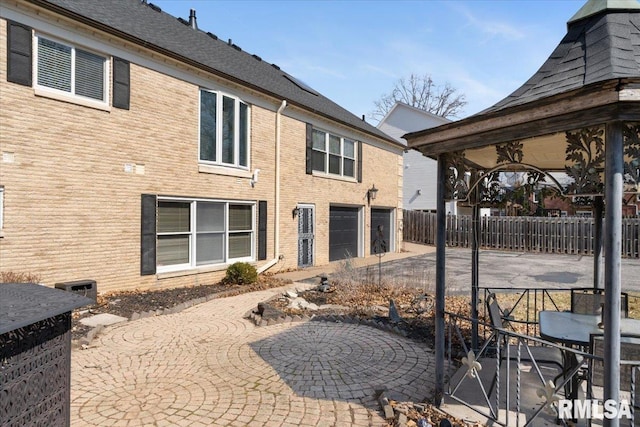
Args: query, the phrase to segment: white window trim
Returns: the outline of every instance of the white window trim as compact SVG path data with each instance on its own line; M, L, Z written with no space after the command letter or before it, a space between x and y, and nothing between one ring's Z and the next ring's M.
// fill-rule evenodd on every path
M216 157L216 161L203 160L200 158L201 148L201 135L200 130L202 114L201 107L202 103L198 102L198 161L201 165L208 165L245 170L250 170L251 160L251 105L238 97L222 91L203 88L199 88L198 97L199 101L201 96L202 90L216 94ZM224 163L222 160L222 127L223 103L224 97L230 98L234 100L234 163ZM239 165L240 157L239 142L240 130L240 104L247 105L247 121L246 125L247 145L247 166Z
M214 174L216 175L229 176L241 178L251 179L253 176L252 172L248 170L234 169L227 167L217 165L203 164L202 163L198 165L198 171L201 173Z
M32 78L34 91L36 95L73 103L103 110L110 111L110 91L110 72L111 56L83 46L79 46L73 43L45 34L36 33L33 37L34 52ZM39 37L48 40L70 47L72 50L72 60L71 75L72 91L68 92L44 86L38 84L38 70L39 62L38 41ZM103 100L99 100L75 94L75 62L76 48L104 58Z
M356 183L358 182L356 178L354 178L347 176L342 176L334 174L330 174L325 172L314 170L312 172L312 176L327 179L348 182L352 183Z
M312 146L312 151L323 153L325 156L325 160L324 171L312 169L312 175L339 179L352 182L357 182L358 146L361 142L351 138L344 137L323 129L314 127L313 130L325 133L325 143L324 150L319 150ZM329 170L329 159L331 155L337 155L335 154L331 154L329 150L329 145L330 135L340 138L340 174L332 173ZM344 174L344 158L354 161L354 175L350 176ZM344 152L344 146L345 140L351 140L354 144L354 157L347 157Z
M157 233L158 236L163 235L189 234L189 263L178 264L167 266L161 266L157 265L157 274L189 270L217 270L221 267L230 265L236 262L256 262L256 202L243 200L211 199L196 199L173 197L159 197L157 202L185 202L190 204L190 231L181 233ZM196 206L197 202L214 203L225 203L225 214L225 245L224 250L225 258L223 262L217 263L198 265L196 263L196 220L197 210ZM231 231L228 229L229 219L229 204L234 205L248 205L252 207L252 217L251 219L252 229L249 231L251 235L251 255L247 257L229 258L229 234L238 233L245 233L248 231Z

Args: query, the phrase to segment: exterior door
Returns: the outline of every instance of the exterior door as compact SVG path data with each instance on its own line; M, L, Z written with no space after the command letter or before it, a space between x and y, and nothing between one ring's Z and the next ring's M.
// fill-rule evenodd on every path
M330 207L329 235L329 260L331 261L344 259L358 256L358 238L359 212L358 208L338 207Z
M313 257L314 251L314 228L315 214L314 207L310 205L299 205L298 220L298 267L306 267L311 266L315 263Z
M388 209L371 209L371 238L370 240L371 244L370 253L373 254L389 252L391 251L391 226L392 212Z

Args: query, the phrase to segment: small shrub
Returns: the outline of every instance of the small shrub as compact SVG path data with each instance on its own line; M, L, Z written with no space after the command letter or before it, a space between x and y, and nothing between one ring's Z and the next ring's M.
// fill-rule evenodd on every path
M238 284L242 285L247 284L252 284L257 282L258 276L256 268L252 265L248 263L244 262L236 262L227 268L226 272L225 283L234 284Z
M37 274L33 273L18 272L10 271L0 272L0 283L41 283L41 276Z

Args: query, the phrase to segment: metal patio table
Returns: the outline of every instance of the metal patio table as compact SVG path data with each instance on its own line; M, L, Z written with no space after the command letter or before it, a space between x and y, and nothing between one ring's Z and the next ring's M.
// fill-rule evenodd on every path
M571 347L577 347L584 351L589 351L590 337L593 334L602 334L604 329L598 326L602 319L601 315L580 314L571 312L557 311L541 311L539 314L539 326L540 336L545 339L551 341ZM620 334L630 334L640 330L640 319L620 318ZM574 355L567 351L563 352L564 366L564 373L571 372L575 369L580 362ZM568 395L569 399L577 399L577 396L580 380L574 376L570 384L567 384Z

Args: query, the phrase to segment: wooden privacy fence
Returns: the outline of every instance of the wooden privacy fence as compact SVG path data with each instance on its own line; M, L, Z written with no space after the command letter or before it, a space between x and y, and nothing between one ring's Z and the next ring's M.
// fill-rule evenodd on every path
M547 217L508 217L486 216L481 218L481 229L480 248L518 251L592 255L593 251L594 218L568 217L555 218ZM405 241L427 244L435 244L436 226L436 214L417 211L405 210L403 216L403 233ZM458 247L471 247L472 217L467 215L446 215L446 245ZM622 222L622 256L629 258L640 258L640 218L624 218Z

